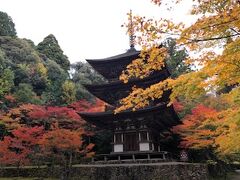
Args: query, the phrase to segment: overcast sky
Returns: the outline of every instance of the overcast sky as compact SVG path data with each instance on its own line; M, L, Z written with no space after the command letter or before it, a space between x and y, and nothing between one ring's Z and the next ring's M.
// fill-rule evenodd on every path
M33 40L36 45L45 37L50 34L54 34L65 54L68 56L71 63L92 58L103 58L125 52L129 47L129 39L125 31L126 30L120 26L128 19L126 15L132 8L133 14L142 15L148 17L155 17L170 18L177 22L181 22L182 21L188 24L193 22L193 18L189 15L189 10L191 6L190 1L192 0L185 0L181 6L179 6L170 12L162 9L150 3L150 0L66 0L0 0L0 10L9 14L14 21L18 36L21 38L27 38Z

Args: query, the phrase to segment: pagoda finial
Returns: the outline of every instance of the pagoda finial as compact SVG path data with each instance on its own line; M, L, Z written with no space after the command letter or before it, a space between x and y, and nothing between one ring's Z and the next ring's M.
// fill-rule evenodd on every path
M135 44L135 42L134 29L133 25L132 10L130 10L129 16L129 20L128 29L129 37L130 49L134 48Z

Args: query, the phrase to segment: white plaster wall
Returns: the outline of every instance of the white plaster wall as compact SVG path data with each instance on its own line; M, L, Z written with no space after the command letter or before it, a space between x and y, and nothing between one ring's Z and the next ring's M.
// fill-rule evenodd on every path
M140 141L139 146L140 151L149 151L150 150L149 143L147 142L141 143Z
M114 152L123 152L123 144L114 144Z

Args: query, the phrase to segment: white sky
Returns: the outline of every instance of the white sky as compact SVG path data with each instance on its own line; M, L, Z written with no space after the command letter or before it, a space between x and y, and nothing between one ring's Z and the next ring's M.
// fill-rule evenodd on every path
M36 44L43 40L43 38L50 34L54 34L65 54L68 56L71 63L93 58L103 58L125 52L129 47L129 39L125 31L126 30L120 26L128 19L126 15L132 8L133 14L142 15L148 17L155 17L170 18L178 22L183 21L188 24L194 21L194 18L189 15L189 10L191 6L191 0L184 0L182 5L170 12L151 4L149 0L69 0L0 0L0 11L6 12L13 19L17 33L20 38L27 38L32 40Z

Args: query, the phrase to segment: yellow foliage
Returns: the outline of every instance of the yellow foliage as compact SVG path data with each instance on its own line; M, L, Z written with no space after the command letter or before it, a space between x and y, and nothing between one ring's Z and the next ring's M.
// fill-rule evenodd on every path
M156 20L138 16L133 17L133 25L137 35L136 42L143 47L143 49L139 59L137 59L131 63L119 78L125 82L134 77L143 78L149 75L153 71L162 69L165 64L165 60L168 55L166 49L158 46L166 34L171 35L180 35L177 40L178 46L183 46L188 49L199 54L199 57L189 58L184 62L200 67L195 71L184 74L175 79L167 79L144 89L134 87L128 97L121 100L122 106L115 110L117 112L131 108L134 110L149 105L149 101L161 97L164 91L171 89L170 104L175 101L178 96L183 97L188 101L194 101L208 93L219 92L225 87L232 87L231 91L221 95L221 99L225 104L218 109L217 115L214 118L206 117L195 126L188 120L188 129L184 129L183 143L191 146L195 148L206 147L211 145L215 147L217 152L221 155L240 153L240 145L239 141L240 135L240 92L239 88L240 80L240 2L233 0L206 0L202 1L198 0L192 0L194 4L191 14L200 16L196 22L189 27L185 28L183 24L175 24L168 20L162 19ZM158 0L150 0L155 4L160 5L164 2L168 4L170 1ZM213 131L208 130L201 130L208 125L213 125L217 129ZM222 53L215 53L215 49L222 49ZM174 0L175 3L181 3L181 0Z
M47 68L42 64L44 63L37 63L37 64L36 68L39 74L44 77L47 77Z
M145 89L134 88L130 95L122 100L122 106L117 111L124 110L130 108L140 108L148 104L148 101L155 98L160 98L162 94L162 90L172 89L171 99L171 103L180 95L191 101L213 90L221 89L226 86L238 85L240 81L240 8L240 4L236 1L230 1L216 0L212 1L209 0L205 1L197 1L193 8L194 14L202 14L202 17L197 20L195 24L187 28L180 24L176 24L164 19L156 20L138 16L133 17L133 25L137 35L137 43L142 45L143 49L139 59L134 60L127 68L119 78L127 83L129 79L134 77L143 78L149 75L152 71L159 70L164 67L168 51L164 48L158 47L161 39L167 34L172 34L179 33L180 35L177 41L180 46L184 46L200 53L198 58L187 59L186 63L190 63L202 67L198 70L181 76L176 79L169 79ZM214 48L217 47L222 47L223 51L221 55L214 53ZM161 0L152 1L157 4L161 4ZM180 1L174 1L177 3Z
M69 104L75 101L76 99L76 91L75 84L73 82L66 80L68 81L65 81L62 85L63 93L62 98L65 103Z

